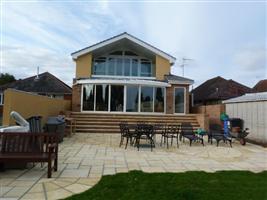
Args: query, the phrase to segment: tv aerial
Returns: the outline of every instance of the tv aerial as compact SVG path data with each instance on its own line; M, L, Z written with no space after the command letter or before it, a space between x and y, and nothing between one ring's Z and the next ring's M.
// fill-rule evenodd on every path
M180 66L182 69L182 74L183 78L184 76L185 69L184 69L186 64L187 65L188 65L188 61L193 61L193 59L189 58L187 58L183 57L182 60L182 62Z

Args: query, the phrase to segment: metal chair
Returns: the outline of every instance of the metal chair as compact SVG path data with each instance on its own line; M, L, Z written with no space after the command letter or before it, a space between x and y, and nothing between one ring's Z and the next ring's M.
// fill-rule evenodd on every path
M179 149L179 142L178 144L179 136L180 126L178 125L169 125L165 127L165 132L166 133L162 134L161 141L161 146L162 144L162 140L164 137L164 144L167 143L167 148L169 148L169 137L171 140L171 147L173 143L173 139L176 138L177 142L177 146Z
M140 142L141 139L149 140L151 149L152 152L153 148L154 146L155 148L155 143L153 139L153 138L155 134L154 130L154 126L153 125L145 124L139 124L137 125L136 134L136 145L138 149L139 152Z

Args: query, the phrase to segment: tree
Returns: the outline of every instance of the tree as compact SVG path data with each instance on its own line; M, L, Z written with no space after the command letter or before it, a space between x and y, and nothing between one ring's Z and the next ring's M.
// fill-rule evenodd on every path
M16 80L14 76L8 73L0 73L0 85L1 85L12 82L16 81Z

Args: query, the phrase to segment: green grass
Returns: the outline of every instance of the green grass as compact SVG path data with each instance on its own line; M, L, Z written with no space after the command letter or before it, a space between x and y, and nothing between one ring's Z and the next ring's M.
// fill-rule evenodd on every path
M98 200L114 200L118 199L123 200L130 200L134 199L143 200L170 200L174 199L185 200L233 200L260 200L267 199L267 171L259 173L255 173L244 171L222 171L214 173L196 172L195 171L182 173L144 173L140 171L132 171L128 173L122 173L102 177L99 183L90 189L82 193L67 198L67 200L83 200L87 199Z

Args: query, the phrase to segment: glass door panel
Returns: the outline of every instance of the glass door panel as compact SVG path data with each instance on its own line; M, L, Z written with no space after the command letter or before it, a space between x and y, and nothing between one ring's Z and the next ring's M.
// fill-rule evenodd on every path
M157 87L156 89L155 87L154 107L154 112L164 112L164 102L165 88Z
M139 87L137 86L127 86L127 90L126 103L126 112L138 112L139 98Z
M110 107L110 111L112 111L123 112L124 98L124 86L118 85L111 85L111 94Z
M83 111L93 111L94 109L94 85L90 84L88 84L83 86Z
M109 93L109 85L105 84L101 85L96 85L96 111L108 111L108 107L109 97L108 99Z
M185 113L185 89L183 88L175 88L175 113Z
M153 112L153 87L141 87L141 112Z

